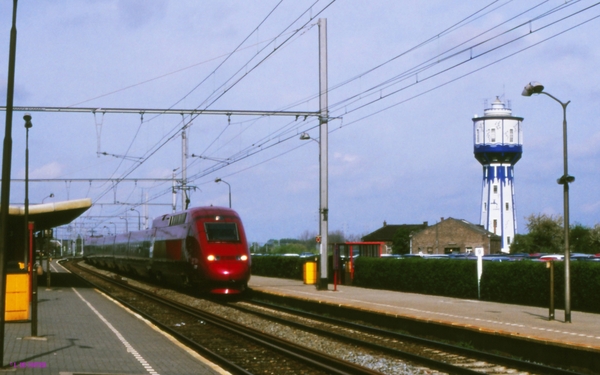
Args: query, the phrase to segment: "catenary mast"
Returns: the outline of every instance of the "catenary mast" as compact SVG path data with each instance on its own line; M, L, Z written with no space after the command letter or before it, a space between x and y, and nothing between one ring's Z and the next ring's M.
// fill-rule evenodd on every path
M481 215L480 224L489 231L501 237L501 252L508 253L516 232L516 216L514 194L514 166L521 158L523 137L521 124L524 118L512 116L512 111L497 97L490 108L484 110L484 117L473 117L474 156L483 166Z

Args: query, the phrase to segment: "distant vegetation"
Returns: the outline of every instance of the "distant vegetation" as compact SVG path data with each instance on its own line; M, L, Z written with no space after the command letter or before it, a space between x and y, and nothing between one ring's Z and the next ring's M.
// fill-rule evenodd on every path
M299 254L303 252L309 252L318 253L318 245L316 242L316 232L310 232L306 230L297 238L270 239L263 246L255 242L251 244L251 253L270 254ZM331 244L352 241L360 241L360 236L352 235L346 235L340 230L329 232L328 242Z
M517 234L510 248L511 253L564 253L564 232L563 219L561 215L549 215L543 214L535 215L531 214L527 219L527 234ZM578 223L570 225L570 232L569 245L571 253L580 253L593 254L600 253L600 224L596 224L593 228L587 227Z

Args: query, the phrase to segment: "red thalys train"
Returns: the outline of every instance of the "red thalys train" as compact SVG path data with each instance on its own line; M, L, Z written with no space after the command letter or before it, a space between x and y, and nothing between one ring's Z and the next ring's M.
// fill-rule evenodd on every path
M251 259L244 229L240 217L233 209L219 207L197 207L180 212L164 215L155 219L151 229L109 236L89 237L85 239L84 254L86 261L93 264L136 274L179 285L190 285L215 294L236 294L246 291L251 271Z

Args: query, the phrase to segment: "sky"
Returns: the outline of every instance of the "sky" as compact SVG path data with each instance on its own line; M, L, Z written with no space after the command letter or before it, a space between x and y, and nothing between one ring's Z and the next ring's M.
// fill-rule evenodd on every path
M513 116L523 117L523 156L515 167L515 203L518 233L525 233L529 214L563 215L563 188L555 182L563 173L562 107L546 95L520 96L525 84L539 80L549 92L567 105L569 174L577 178L570 188L570 221L591 227L600 222L600 74L599 5L592 1L358 1L354 0L172 1L115 0L23 1L18 2L14 107L96 108L85 112L31 111L33 127L29 132L29 199L32 204L91 198L95 205L70 226L59 228L59 236L133 230L148 216L150 220L172 211L172 175L180 187L185 159L190 206L228 206L230 186L232 207L241 215L249 241L263 243L270 239L291 238L319 232L319 142L299 140L304 131L318 141L318 117L223 115L139 114L145 109L235 110L319 112L319 19L327 19L329 229L359 238L387 224L433 224L448 216L480 223L482 168L473 155L473 121L498 97L512 109ZM13 112L10 204L23 205L26 138L22 111ZM13 1L0 2L0 106L6 106L8 62ZM133 108L133 113L103 113L102 108ZM182 131L186 128L188 158L182 156ZM177 210L181 210L181 192L177 189Z

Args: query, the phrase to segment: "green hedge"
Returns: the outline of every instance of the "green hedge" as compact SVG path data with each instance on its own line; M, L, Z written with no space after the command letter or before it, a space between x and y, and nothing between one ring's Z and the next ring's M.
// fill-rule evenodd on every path
M387 259L358 257L355 262L355 268L353 285L363 287L417 293L476 299L478 294L477 285L476 263L467 261L425 260L416 258L408 259Z
M389 259L358 257L354 263L354 276L353 285L359 287L473 299L478 299L477 272L477 265L475 261L463 260L430 259L426 260L417 258L403 259ZM545 262L525 261L515 262L484 262L481 283L481 299L488 301L545 307L549 306L550 272ZM600 313L600 300L597 296L597 292L600 288L600 263L572 261L570 270L571 286L571 306L572 310ZM305 261L314 261L314 258L304 258L276 256L253 257L252 273L256 275L303 280L303 265ZM564 262L554 262L554 272L555 308L559 309L564 308ZM330 281L332 283L331 256L328 262Z
M481 299L491 301L545 307L549 306L550 294L550 270L545 262L536 262L523 261L519 262L504 262L500 263L492 262L484 263L484 269L481 282ZM571 309L582 311L600 313L600 300L597 296L597 292L600 288L600 263L590 262L572 261L570 265L571 299ZM554 262L554 298L555 308L564 310L565 293L564 262Z
M305 258L282 256L256 256L252 258L252 274L260 276L294 279L303 280L303 265L306 259Z

